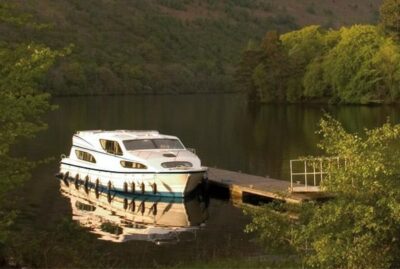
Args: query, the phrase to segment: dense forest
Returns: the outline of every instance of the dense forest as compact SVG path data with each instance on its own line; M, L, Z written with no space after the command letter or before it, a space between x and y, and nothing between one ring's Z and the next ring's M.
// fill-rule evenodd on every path
M250 100L263 103L272 102L307 102L316 101L321 102L362 104L398 102L400 97L400 2L396 0L385 0L380 9L380 21L378 25L364 25L358 24L338 29L329 29L316 25L279 35L276 31L269 31L260 43L249 43L242 56L237 73L237 79L243 90L247 92Z
M41 23L42 27L26 27L22 28L17 25L1 24L2 39L6 42L18 42L29 40L57 49L68 47L71 51L70 55L57 61L43 81L46 90L54 95L81 95L135 93L165 93L220 92L237 90L234 83L235 68L240 59L240 53L250 39L258 43L269 29L281 32L297 29L303 25L316 24L335 28L356 23L377 22L380 0L361 1L328 0L322 1L303 0L299 1L291 0L226 0L222 1L210 0L139 0L135 1L121 0L52 0L19 1L8 1L22 14L29 14Z

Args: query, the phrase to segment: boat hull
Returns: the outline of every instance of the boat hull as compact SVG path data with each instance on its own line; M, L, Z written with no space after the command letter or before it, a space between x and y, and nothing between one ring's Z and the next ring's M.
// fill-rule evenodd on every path
M78 184L84 184L91 187L111 190L112 191L128 193L134 193L144 195L167 197L183 197L187 196L201 184L204 180L204 175L207 170L191 171L150 173L152 172L140 173L131 173L119 172L99 170L85 167L62 163L60 169L60 175L65 179L72 179Z

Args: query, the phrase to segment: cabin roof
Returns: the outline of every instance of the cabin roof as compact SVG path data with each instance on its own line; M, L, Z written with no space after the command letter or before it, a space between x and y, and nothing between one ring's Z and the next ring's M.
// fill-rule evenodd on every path
M162 138L177 138L174 136L172 136L161 134L157 131L153 130L115 130L111 131L103 130L89 130L85 131L79 131L75 134L81 137L89 140L96 139L105 139L119 141L134 139L141 139Z

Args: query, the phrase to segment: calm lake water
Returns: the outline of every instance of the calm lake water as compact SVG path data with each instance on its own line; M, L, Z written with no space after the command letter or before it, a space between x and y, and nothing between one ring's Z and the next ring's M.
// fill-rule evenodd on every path
M39 159L53 156L57 159L34 170L32 178L23 191L23 204L22 213L24 217L22 224L34 231L46 231L62 219L72 219L73 208L77 202L60 189L60 182L53 176L58 170L58 160L61 153L68 154L73 133L78 130L99 129L154 129L164 133L179 136L186 146L195 148L204 165L261 175L268 175L275 178L288 179L289 159L319 153L317 147L318 137L315 133L319 120L324 113L328 112L341 121L349 131L359 131L380 125L389 117L396 123L400 121L399 107L391 106L370 107L362 106L348 106L342 107L330 106L274 105L266 106L250 110L243 95L187 95L183 96L120 96L56 98L52 101L60 107L47 116L48 130L39 134L35 139L20 145L18 152L34 159ZM237 257L248 257L262 254L262 250L253 240L255 236L244 233L243 229L249 220L240 209L233 206L229 201L213 198L195 197L189 205L184 201L168 201L158 206L158 213L170 205L178 211L182 209L193 220L193 214L201 214L199 221L194 223L196 227L202 223L191 235L189 240L173 240L172 244L160 244L137 237L131 237L132 240L122 243L100 240L98 234L89 234L94 239L89 251L111 256L135 267L166 265L196 261ZM152 215L153 209L151 201L144 206L144 215ZM88 233L90 229L82 229L80 233ZM137 207L143 202L139 198L136 202Z

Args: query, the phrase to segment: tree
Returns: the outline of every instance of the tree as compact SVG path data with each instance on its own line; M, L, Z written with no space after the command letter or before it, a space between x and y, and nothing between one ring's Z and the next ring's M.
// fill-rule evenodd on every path
M286 97L286 86L287 88L286 80L289 73L289 69L288 64L289 61L287 53L284 48L281 40L279 35L276 31L272 31L267 33L261 44L261 47L263 51L263 55L262 60L266 66L267 70L271 75L270 83L275 90L275 100L280 101L285 101Z
M252 78L254 70L260 63L260 56L261 52L257 45L253 41L249 41L246 49L242 52L241 59L235 74L235 81L239 84L242 91L247 92L248 99L253 101L257 99L257 89Z
M305 97L313 98L324 97L329 96L329 86L324 79L323 59L322 57L318 57L311 62L306 68L306 71L303 78L304 94Z
M302 67L304 67L311 61L322 54L326 51L325 34L321 27L317 25L311 25L303 28L297 31L293 31L285 34L281 36L281 40L283 45L288 52L289 57L298 59L298 62L300 62Z
M276 101L276 85L273 84L274 78L272 72L269 72L268 68L261 62L253 71L251 78L254 86L254 95L255 101L262 103Z
M400 0L384 0L384 1L381 6L380 11L380 20L383 27L386 31L387 32L395 37L395 38L399 39L400 37Z
M287 52L289 61L288 65L290 69L289 74L290 72L289 80L286 91L287 101L299 101L304 95L303 78L308 64L325 52L324 32L318 25L313 25L311 26L305 27L297 31L292 31L281 36L280 38L284 47Z
M10 152L11 147L17 143L20 139L32 137L35 133L46 128L46 124L41 120L41 116L50 110L52 106L49 103L49 95L40 89L41 81L56 57L62 53L53 51L44 46L35 44L20 44L2 43L0 46L0 206L0 264L3 257L3 252L8 233L8 228L12 223L15 213L14 211L5 210L7 193L29 177L29 172L35 163L27 161L26 159L13 157ZM0 21L16 23L20 26L21 20L19 17L13 17L8 14L9 7L4 5L0 5Z
M377 93L380 99L385 99L391 101L395 101L399 99L400 95L400 47L394 43L392 39L386 39L377 52L372 60L373 65L376 72L380 80L378 84Z
M19 158L13 157L10 153L11 147L17 143L20 139L31 137L37 132L46 128L46 124L41 120L41 116L51 109L49 102L49 95L38 90L40 80L47 70L53 61L56 54L47 48L35 45L20 45L14 48L0 48L0 157L0 259L1 261L2 247L7 239L8 229L15 215L15 211L4 210L7 194L30 176L30 169L36 164L23 158Z
M394 268L400 266L400 241L398 237L400 230L400 187L399 183L400 168L398 164L400 157L400 125L385 124L381 127L366 131L362 136L346 132L340 123L326 115L320 122L320 132L322 139L320 146L329 156L337 156L347 161L346 167L333 165L329 169L330 179L323 182L323 187L336 196L332 199L321 204L312 202L297 206L282 204L266 206L263 210L250 211L253 217L253 221L248 227L248 231L259 232L264 243L271 247L284 247L297 253L309 267L334 268ZM275 245L268 245L272 240ZM288 214L289 210L296 212Z
M286 93L285 94L286 86L285 77L287 73L287 56L280 40L279 35L276 31L267 32L259 47L252 42L249 42L247 48L243 53L239 66L236 72L236 81L240 84L242 89L247 92L249 100L261 103L277 101L284 101Z
M277 101L296 102L306 100L322 98L335 103L351 103L358 104L381 103L390 103L398 101L400 94L400 56L399 45L391 37L384 34L379 27L372 25L354 25L350 27L343 27L338 30L325 30L317 25L313 25L278 36L276 32L268 32L261 45L252 50L252 55L248 49L244 55L240 64L240 82L247 87L249 94L249 99L254 99L260 102L273 102ZM386 20L392 22L382 23L389 29L395 29L398 24L393 22L400 19L400 5L399 0L393 1L387 0L382 7L382 21Z
M378 51L380 47L385 41L385 37L380 34L377 27L368 25L356 25L349 28L343 27L340 31L340 40L335 47L328 52L324 60L324 79L332 90L332 94L338 97L342 102L349 103L367 103L375 100L379 98L379 92L378 92L380 77L374 68L372 59Z

